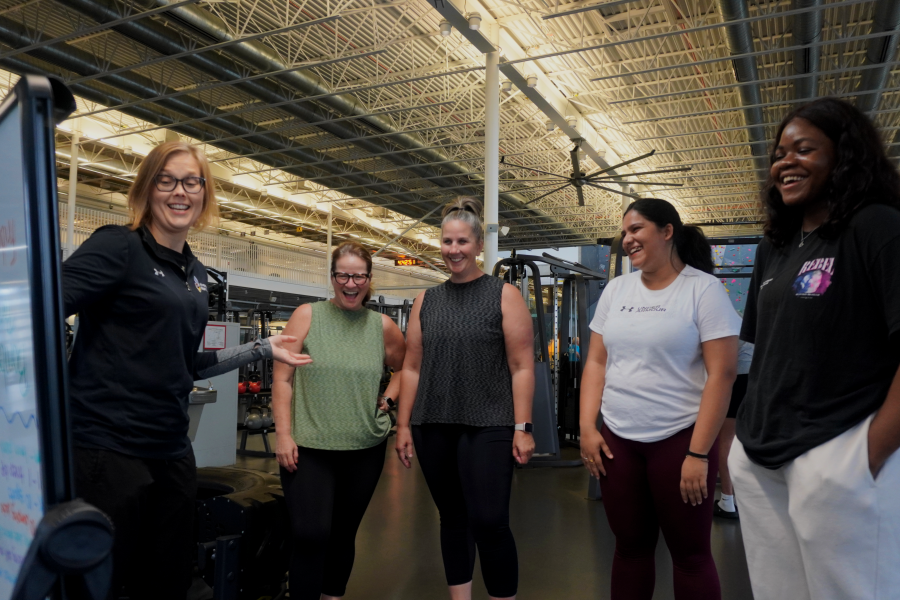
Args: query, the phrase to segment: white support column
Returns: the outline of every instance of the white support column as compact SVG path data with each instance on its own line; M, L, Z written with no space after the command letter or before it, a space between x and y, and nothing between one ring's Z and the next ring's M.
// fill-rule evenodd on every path
M77 128L73 128L72 133L72 140L70 152L70 166L67 211L67 233L64 260L71 256L75 249L74 238L74 219L76 207L78 164L80 133Z
M326 277L325 284L327 293L327 297L331 298L332 292L332 288L330 284L331 272L331 258L333 249L332 246L333 220L333 202L328 202L328 214L327 237L327 251L325 259L325 267Z
M486 228L484 252L484 271L490 275L498 258L499 227L498 220L499 141L499 51L486 53L485 110L485 174L484 213Z

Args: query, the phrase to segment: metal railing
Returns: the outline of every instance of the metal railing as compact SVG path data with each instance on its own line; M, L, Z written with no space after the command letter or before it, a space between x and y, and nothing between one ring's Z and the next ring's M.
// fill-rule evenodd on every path
M207 233L189 235L188 241L195 256L206 266L221 270L239 272L275 281L296 283L320 288L324 291L328 283L327 273L323 253L310 250L281 248L240 238L234 238ZM97 229L105 225L125 225L129 219L124 215L76 206L74 236L75 248L79 247ZM378 287L430 286L440 282L435 278L418 277L376 264L373 280L377 292ZM65 247L67 242L67 204L59 203L59 209L61 246ZM402 290L396 289L390 291L387 295L404 298L414 298L420 290L416 289Z

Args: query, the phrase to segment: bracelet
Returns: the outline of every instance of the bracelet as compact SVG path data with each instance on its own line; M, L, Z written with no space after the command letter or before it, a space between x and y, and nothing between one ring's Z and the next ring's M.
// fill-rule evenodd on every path
M686 456L697 458L708 462L709 456L708 458L708 454L702 454L691 452L689 449L686 453Z

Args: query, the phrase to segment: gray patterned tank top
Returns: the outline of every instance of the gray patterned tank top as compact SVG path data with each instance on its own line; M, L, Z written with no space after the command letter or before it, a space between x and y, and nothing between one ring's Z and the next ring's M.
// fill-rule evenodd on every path
M448 281L426 291L420 311L423 351L417 396L410 423L414 425L429 423L463 424L473 426L510 426L515 424L512 391L512 380L507 361L502 323L501 298L504 283L500 279L485 275L469 282L457 284Z

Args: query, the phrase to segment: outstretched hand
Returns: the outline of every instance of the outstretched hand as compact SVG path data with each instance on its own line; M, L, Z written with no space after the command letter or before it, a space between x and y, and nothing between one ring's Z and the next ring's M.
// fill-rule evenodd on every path
M289 345L294 344L298 341L298 337L287 335L275 335L267 338L271 345L273 359L277 361L293 367L303 366L313 362L309 355L305 354L298 354L291 352L288 348Z

